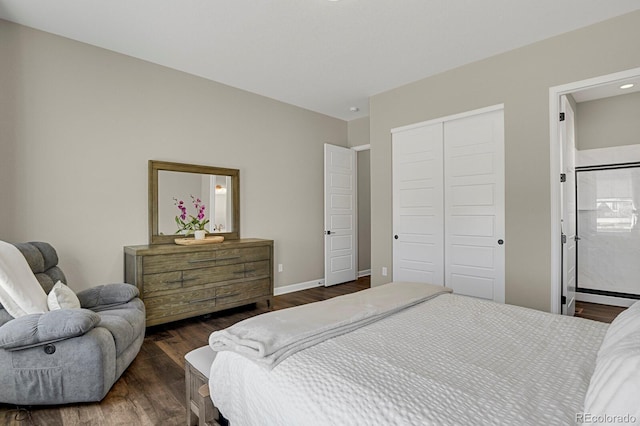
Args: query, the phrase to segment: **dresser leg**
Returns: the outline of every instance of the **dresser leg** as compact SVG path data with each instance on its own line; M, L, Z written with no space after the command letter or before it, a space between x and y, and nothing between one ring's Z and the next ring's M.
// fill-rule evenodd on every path
M272 306L271 299L267 299L266 301L267 305L267 307L270 311L272 308Z

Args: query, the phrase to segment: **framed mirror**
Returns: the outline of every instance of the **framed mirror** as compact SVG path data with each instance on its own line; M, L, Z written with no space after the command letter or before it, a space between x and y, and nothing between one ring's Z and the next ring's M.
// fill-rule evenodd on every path
M240 234L240 193L239 170L208 166L149 160L149 244L162 244L173 243L176 238L192 235L194 226L203 227L209 235L220 235L228 239L238 239Z

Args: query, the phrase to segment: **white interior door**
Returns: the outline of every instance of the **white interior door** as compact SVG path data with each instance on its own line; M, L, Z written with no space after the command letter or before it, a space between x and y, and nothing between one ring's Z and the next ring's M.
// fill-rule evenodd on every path
M444 241L446 286L452 288L455 293L488 299L503 303L505 299L504 182L504 119L503 110L497 110L444 122L444 150L445 234Z
M444 285L443 229L443 199L442 122L431 125L402 131L393 134L392 144L393 226L394 237L393 244L393 281L427 282L440 285Z
M356 152L347 148L326 144L324 148L325 184L324 218L325 232L324 240L325 244L325 286L328 286L355 280L357 272L357 220L356 211L357 171Z
M566 177L561 185L561 216L562 260L562 315L574 316L575 310L576 276L576 261L577 257L576 244L576 223L575 160L575 115L572 107L566 96L562 95L560 99L560 112L564 114L564 119L559 122L561 150L561 172Z

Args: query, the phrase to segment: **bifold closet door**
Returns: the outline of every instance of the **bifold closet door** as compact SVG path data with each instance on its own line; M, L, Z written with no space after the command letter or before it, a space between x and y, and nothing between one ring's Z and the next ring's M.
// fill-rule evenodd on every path
M498 110L444 122L444 201L445 233L444 237L445 269L445 284L457 293L488 299L504 303L505 294L504 197L504 119L503 110Z
M392 150L393 162L392 176L393 208L393 281L403 281L425 282L444 285L443 228L444 223L443 210L443 165L442 122L434 125L405 130L393 134Z

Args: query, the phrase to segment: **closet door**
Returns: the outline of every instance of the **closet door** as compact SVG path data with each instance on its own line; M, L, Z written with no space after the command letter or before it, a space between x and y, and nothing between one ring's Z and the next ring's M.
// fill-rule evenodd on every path
M401 131L393 134L392 141L393 230L394 234L393 247L393 281L401 281L425 282L444 285L443 228L444 223L443 212L443 199L442 122L433 125Z
M445 232L444 241L446 284L456 293L488 299L504 303L505 292L504 273L504 127L503 110L499 110L444 122L444 152Z

